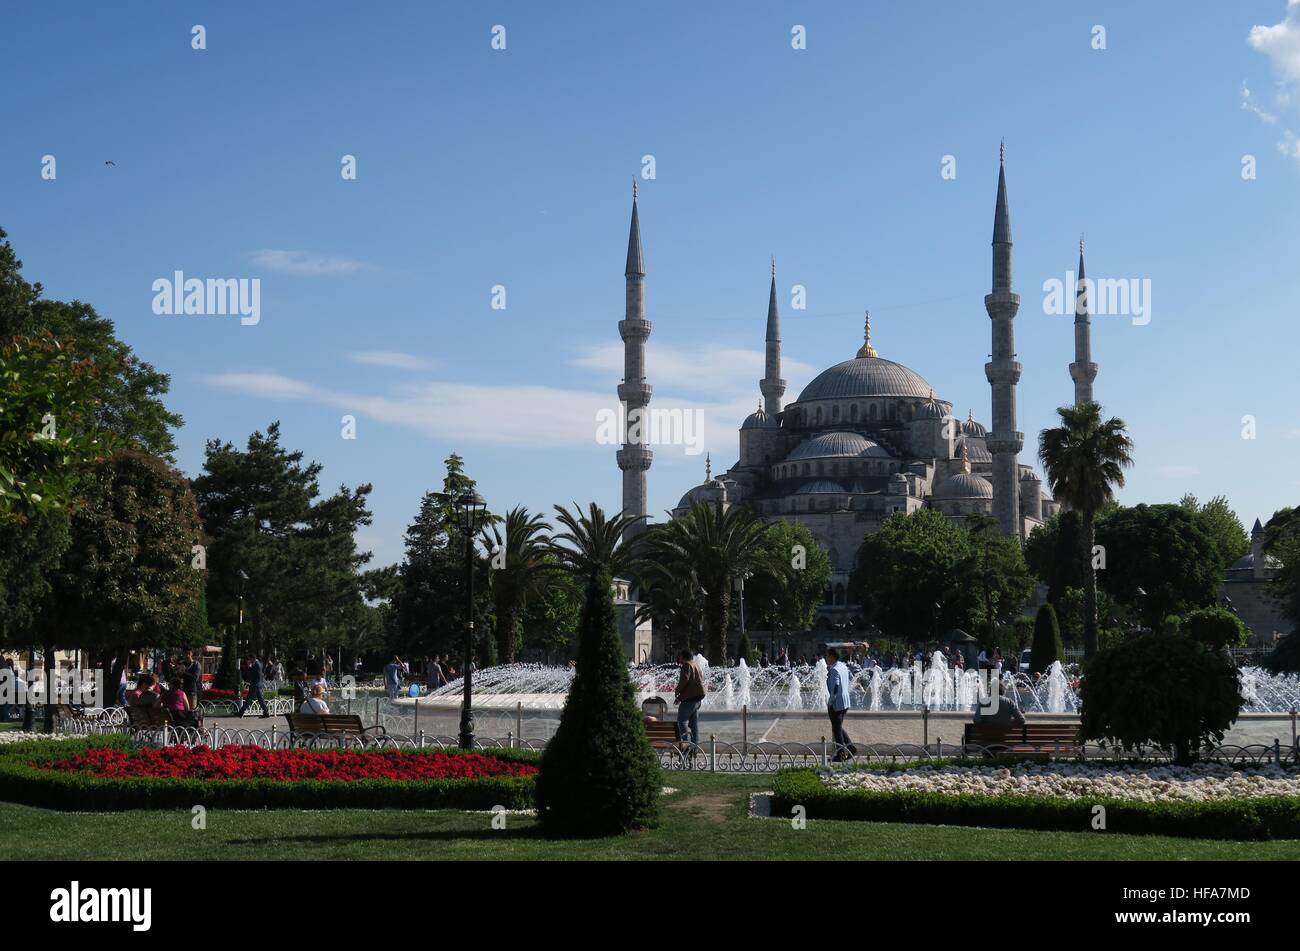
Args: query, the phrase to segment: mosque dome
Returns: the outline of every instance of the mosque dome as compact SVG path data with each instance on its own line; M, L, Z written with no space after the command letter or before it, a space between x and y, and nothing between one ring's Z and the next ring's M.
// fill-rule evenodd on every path
M828 480L818 480L805 484L796 490L796 495L835 493L842 494L846 492L845 488L840 484L836 482Z
M945 409L944 405L936 401L932 401L921 405L915 410L914 419L930 419L941 420L946 419L950 411Z
M987 431L984 426L972 418L968 418L967 420L962 422L960 426L961 434L983 437L987 436Z
M968 499L993 499L993 488L987 479L970 473L960 472L946 479L935 493L935 498L945 500Z
M741 428L745 430L752 429L764 429L779 428L779 421L773 416L761 409L749 415L742 424Z
M844 361L822 372L805 387L799 398L800 403L812 400L867 397L900 397L927 398L934 392L929 383L913 370L892 361L877 357L866 357Z
M863 457L878 458L889 458L891 454L877 443L857 433L851 432L831 432L820 435L801 444L787 457L787 461L795 461L819 458L859 458Z

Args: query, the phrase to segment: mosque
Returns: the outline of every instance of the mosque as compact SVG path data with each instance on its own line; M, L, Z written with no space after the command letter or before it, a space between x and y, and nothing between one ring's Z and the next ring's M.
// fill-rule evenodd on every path
M760 406L739 427L739 461L716 476L707 468L705 482L687 491L671 514L678 516L700 501L745 505L765 517L804 524L831 556L832 578L820 622L841 623L853 619L855 608L847 599L849 577L861 541L891 514L928 507L959 523L976 513L993 516L1004 533L1024 538L1058 510L1033 468L1018 461L1025 437L1016 428L1016 387L1022 370L1015 353L1013 324L1020 298L1012 289L1012 238L1004 159L1000 162L992 242L992 289L983 301L991 322L992 355L984 370L991 388L991 429L972 418L954 418L951 404L917 371L881 356L871 342L870 314L866 316L863 340L855 355L817 374L792 403L782 404L787 382L781 377L781 333L774 263L766 317L765 374L759 382ZM651 327L644 313L644 265L634 189L626 272L626 313L618 327L625 346L624 380L617 390L630 415L648 405L653 391L645 376L645 346ZM630 435L616 455L623 477L623 512L646 516L646 477L653 453ZM1077 403L1091 400L1097 365L1091 361L1090 314L1085 293L1076 297L1075 362L1070 365ZM1085 277L1081 243L1078 276Z

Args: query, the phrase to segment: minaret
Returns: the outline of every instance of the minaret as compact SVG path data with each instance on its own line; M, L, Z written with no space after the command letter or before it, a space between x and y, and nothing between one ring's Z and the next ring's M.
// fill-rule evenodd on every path
M992 429L986 437L986 444L992 456L993 480L993 515L1003 533L1020 537L1018 453L1023 447L1023 433L1016 431L1016 387L1022 368L1015 358L1013 322L1019 308L1019 295L1012 291L1012 241L1004 167L1005 149L1000 148L1000 163L992 246L992 292L985 297L985 306L992 323L992 357L985 368L992 395Z
M1090 304L1086 291L1083 245L1083 239L1080 237L1074 326L1075 348L1075 361L1069 365L1070 376L1074 382L1076 406L1093 401L1093 393L1092 384L1095 379L1098 368L1091 360L1090 317Z
M760 391L764 399L764 410L775 418L782 410L781 400L786 388L786 381L781 378L781 350L780 323L775 280L775 261L773 256L766 330L765 363L765 376L760 382Z
M644 317L644 270L637 203L637 186L634 178L632 208L626 267L625 318L619 322L619 332L625 346L625 366L623 380L618 387L618 398L626 407L626 432L624 444L616 455L623 480L623 515L635 517L640 516L643 520L625 530L624 541L629 540L645 528L644 517L647 513L646 474L652 463L653 454L647 446L649 419L641 420L651 398L652 387L645 382L645 343L651 331L651 323Z

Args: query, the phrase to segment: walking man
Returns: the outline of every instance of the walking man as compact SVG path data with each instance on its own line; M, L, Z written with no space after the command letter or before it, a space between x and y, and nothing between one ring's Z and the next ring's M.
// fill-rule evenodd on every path
M183 671L181 675L181 681L189 702L191 710L198 710L199 691L202 675L201 666L195 658L192 650L187 650L185 655Z
M698 745L700 740L698 712L706 693L702 670L688 649L684 649L679 652L679 682L675 690L675 699L678 705L677 718L680 734L683 741Z
M247 667L248 693L236 716L242 716L255 701L261 706L261 718L270 718L269 710L264 698L263 691L264 683L263 666L260 660L254 656L247 659Z
M827 650L827 669L828 713L831 724L832 736L836 749L833 759L837 761L843 761L856 754L856 750L843 726L843 722L849 706L849 694L850 674L846 664L841 661L837 650L833 649Z

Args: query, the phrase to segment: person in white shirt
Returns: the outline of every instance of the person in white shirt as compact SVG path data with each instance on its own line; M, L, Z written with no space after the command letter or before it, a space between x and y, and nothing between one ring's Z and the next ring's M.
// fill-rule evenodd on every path
M317 683L311 687L311 696L306 699L302 705L299 712L305 714L329 714L330 710L325 698L325 690Z

